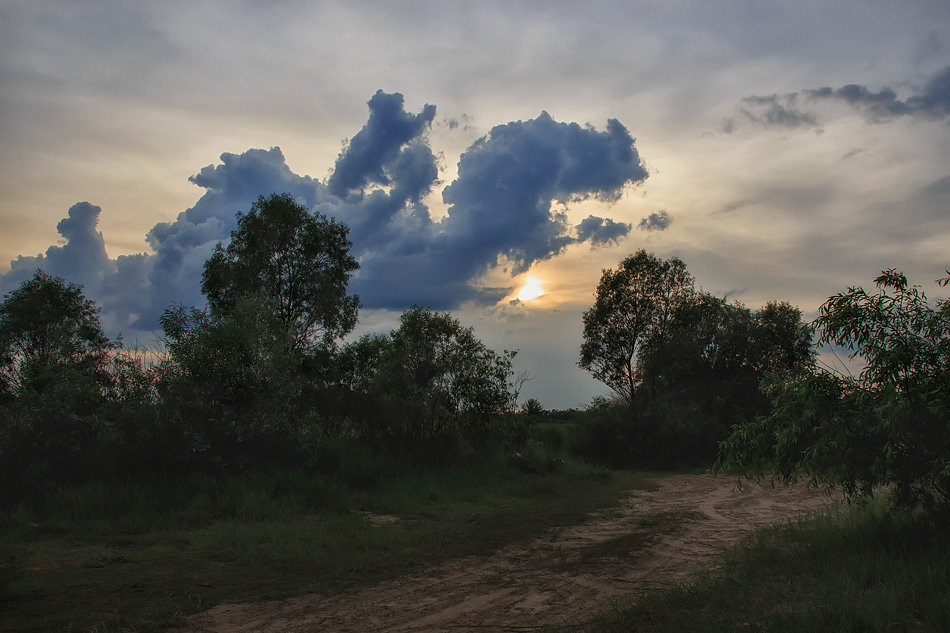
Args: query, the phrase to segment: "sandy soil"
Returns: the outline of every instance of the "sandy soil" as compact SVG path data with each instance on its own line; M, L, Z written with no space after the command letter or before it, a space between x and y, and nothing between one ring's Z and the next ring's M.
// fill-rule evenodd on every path
M741 493L734 490L735 478L700 475L675 475L656 478L657 492L636 492L617 509L596 515L584 524L551 530L535 542L505 548L488 557L458 559L404 578L333 595L316 594L257 604L225 604L190 618L182 632L382 632L391 633L417 631L444 632L525 631L583 620L646 589L671 585L715 564L721 550L737 542L750 528L785 520L830 503L827 496L803 486L773 489L745 484Z

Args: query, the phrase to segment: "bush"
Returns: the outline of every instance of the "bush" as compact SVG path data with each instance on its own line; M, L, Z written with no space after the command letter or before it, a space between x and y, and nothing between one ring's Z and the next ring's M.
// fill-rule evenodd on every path
M874 281L880 290L874 295L853 287L830 298L821 308L817 323L822 343L843 346L866 363L859 377L839 376L815 369L769 383L767 391L773 403L770 414L737 426L721 447L720 467L740 469L755 478L772 469L786 482L804 474L816 481L843 488L849 495L868 496L879 486L893 487L899 505L933 508L950 506L950 301L938 301L932 307L923 292L908 283L905 275L889 269ZM950 271L941 284L950 282Z

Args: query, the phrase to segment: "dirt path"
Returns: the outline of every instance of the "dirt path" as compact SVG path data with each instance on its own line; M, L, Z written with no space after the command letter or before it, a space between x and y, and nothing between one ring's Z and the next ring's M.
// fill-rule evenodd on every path
M619 509L595 516L582 525L556 529L530 544L507 547L486 558L464 557L398 580L333 595L316 594L263 603L222 605L188 619L185 631L214 633L259 632L367 632L403 633L413 631L441 632L530 631L541 626L576 622L608 608L614 601L649 588L674 584L700 569L713 565L722 549L731 545L752 527L779 522L829 503L822 493L802 487L768 489L749 485L734 493L735 478L700 475L673 475L656 479L657 492L637 492L623 502Z

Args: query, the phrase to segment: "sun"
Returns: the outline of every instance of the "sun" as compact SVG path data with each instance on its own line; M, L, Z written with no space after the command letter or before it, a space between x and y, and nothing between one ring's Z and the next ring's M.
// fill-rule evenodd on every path
M528 276L526 279L525 284L518 293L516 298L521 301L529 301L539 297L545 294L540 282L537 278Z

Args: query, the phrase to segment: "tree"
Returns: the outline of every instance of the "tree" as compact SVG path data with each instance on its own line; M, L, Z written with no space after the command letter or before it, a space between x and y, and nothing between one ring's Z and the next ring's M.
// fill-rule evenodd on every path
M698 292L682 304L675 315L664 345L650 345L643 352L641 361L642 375L666 389L679 387L683 390L695 390L700 382L712 382L717 393L723 394L745 383L755 395L760 380L769 372L788 373L813 362L812 329L802 321L802 312L786 302L770 302L763 308L754 312L738 302L729 303L706 292Z
M67 371L74 375L82 375L96 383L107 379L105 368L109 361L109 353L115 346L103 333L98 317L100 310L94 302L84 297L81 287L38 270L34 276L6 295L0 309L0 389L9 396L17 396L28 390L39 390L43 384L53 380L51 372Z
M161 319L167 343L168 355L161 368L160 391L163 403L163 415L184 431L187 456L204 462L244 465L289 452L298 442L298 427L303 418L295 408L301 402L300 351L294 350L292 338L277 317L275 306L268 296L246 294L239 297L229 313L222 315L176 306L166 309Z
M363 411L361 417L368 424L367 433L413 440L425 440L437 436L464 433L477 434L486 430L485 425L494 416L511 410L516 402L512 384L512 360L516 353L508 350L498 355L475 336L473 328L463 326L449 314L415 306L401 315L399 327L387 336L364 337L344 348L341 354L347 365L359 375L345 378L345 383L360 392L353 400L374 403L378 411Z
M800 369L813 367L815 352L812 343L813 328L802 320L802 311L787 302L772 301L754 315L756 325L753 335L753 349L752 359L758 372L769 372L787 375Z
M50 478L65 478L79 476L94 459L94 451L101 421L100 416L110 378L107 370L114 345L103 333L98 318L99 308L83 295L81 287L38 270L34 276L6 295L0 309L0 404L6 410L0 410L0 478L14 486L36 485Z
M264 294L272 301L277 318L292 335L295 349L307 350L316 345L328 346L352 330L356 323L359 304L359 296L346 294L346 285L359 264L349 253L348 228L343 224L318 214L311 214L288 194L274 194L266 198L261 196L246 214L238 213L238 226L226 248L219 243L205 265L202 277L202 289L214 314L226 314L233 310L239 297L250 294Z
M801 312L785 302L773 302L755 313L743 305L696 290L683 262L675 258L664 261L642 251L622 261L617 271L605 270L597 289L595 305L584 314L584 337L579 364L610 387L626 405L593 412L594 425L589 429L591 454L601 453L617 464L648 463L655 466L709 463L715 456L718 444L728 433L730 427L765 412L769 404L758 388L768 372L788 372L811 361L811 331L801 320Z
M605 269L595 293L595 304L583 314L584 327L579 366L591 372L596 379L604 383L631 405L642 380L642 375L637 366L638 357L648 345L664 345L676 311L693 295L693 279L680 259L673 257L668 260L662 260L642 249L634 255L624 259L616 271Z
M773 401L770 414L737 426L720 448L720 467L741 469L754 478L773 470L779 478L789 482L804 473L815 481L842 487L848 495L869 495L881 485L891 486L901 506L947 507L950 498L950 301L938 301L932 305L918 286L911 286L903 274L890 268L874 280L879 292L872 294L857 286L832 296L823 305L815 322L821 344L844 347L865 363L859 376L839 375L813 367L769 384L767 390ZM942 283L950 282L950 271Z

